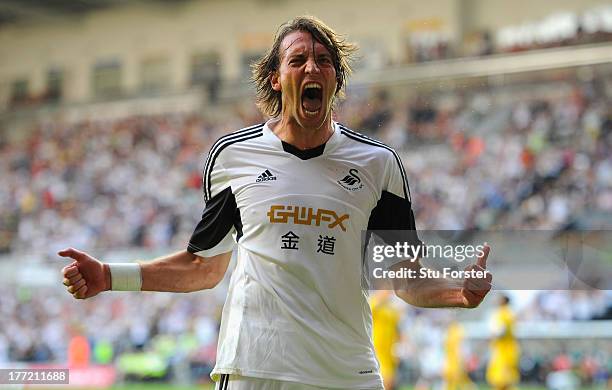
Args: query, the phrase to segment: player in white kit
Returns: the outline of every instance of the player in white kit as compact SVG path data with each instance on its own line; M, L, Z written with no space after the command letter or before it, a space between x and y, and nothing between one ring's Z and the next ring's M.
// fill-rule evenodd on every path
M238 254L223 312L216 365L212 374L218 389L382 389L383 385L371 339L371 314L362 282L362 232L366 230L405 230L413 244L418 244L407 179L399 156L389 147L353 131L332 120L332 110L335 99L340 96L350 69L347 61L356 48L316 18L299 17L282 26L271 50L254 68L259 107L271 117L269 121L228 134L217 141L208 154L203 174L205 209L186 250L154 261L140 264L104 264L84 253L73 249L62 250L59 255L76 260L63 269L64 283L76 298L87 298L106 290L192 291L213 287L223 278L233 250ZM489 279L458 284L445 281L423 281L418 285L398 289L397 294L407 302L426 307L476 307L490 288ZM415 261L409 267L420 267Z

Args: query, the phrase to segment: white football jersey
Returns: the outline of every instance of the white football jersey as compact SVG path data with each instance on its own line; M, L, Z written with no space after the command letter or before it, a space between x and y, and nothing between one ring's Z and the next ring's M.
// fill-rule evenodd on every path
M212 375L216 381L221 373L291 381L329 388L382 388L382 382L371 338L371 314L367 299L367 291L362 288L361 236L366 229L394 229L415 230L407 181L399 156L389 147L333 122L334 133L327 142L319 147L302 151L280 140L266 124L253 126L220 138L211 148L204 169L205 210L187 248L191 252L204 258L237 249L237 264L231 278L228 294L223 311L216 366Z

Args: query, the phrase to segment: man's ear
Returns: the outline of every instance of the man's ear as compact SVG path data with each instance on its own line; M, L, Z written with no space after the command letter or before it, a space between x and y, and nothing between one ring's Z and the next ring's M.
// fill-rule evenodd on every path
M279 74L276 70L276 72L273 72L270 76L270 82L273 90L277 91L277 92L281 91L281 86Z

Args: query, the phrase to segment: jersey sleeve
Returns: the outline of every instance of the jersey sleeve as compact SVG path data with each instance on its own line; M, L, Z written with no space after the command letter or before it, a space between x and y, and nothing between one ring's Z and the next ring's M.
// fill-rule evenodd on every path
M187 248L189 252L202 257L209 257L232 251L235 245L234 235L237 227L241 227L239 212L227 173L218 154L213 146L207 158L203 173L203 185L205 205L202 216L191 237Z
M408 183L403 165L398 155L392 150L385 166L381 191L380 198L371 213L368 224L368 231L378 231L374 233L388 245L395 245L396 242L406 242L410 245L417 246L422 244L418 236L417 232Z

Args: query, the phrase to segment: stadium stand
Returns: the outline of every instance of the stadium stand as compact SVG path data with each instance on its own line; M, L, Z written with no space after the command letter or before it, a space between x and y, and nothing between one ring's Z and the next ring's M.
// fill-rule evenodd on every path
M612 115L609 92L612 80L605 78L583 83L562 82L544 86L546 91L527 100L511 90L462 92L463 95L419 96L413 101L394 101L392 108L384 91L357 101L347 101L340 109L338 120L355 129L361 129L401 150L409 177L414 183L416 218L420 229L519 228L559 229L586 215L612 212L612 165L610 149L612 142ZM200 115L177 114L65 123L60 120L39 122L26 137L17 142L2 141L0 157L6 185L0 190L5 206L0 213L0 248L5 252L35 252L49 257L66 245L80 246L85 250L136 247L154 249L181 246L191 232L201 207L201 168L206 149L220 135L248 124L243 122L216 123Z

